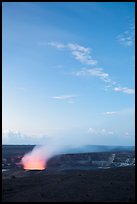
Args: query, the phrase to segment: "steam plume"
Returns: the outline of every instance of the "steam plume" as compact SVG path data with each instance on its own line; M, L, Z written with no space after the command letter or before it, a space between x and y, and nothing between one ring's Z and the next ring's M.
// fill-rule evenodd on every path
M32 151L24 155L24 156L21 161L21 165L22 164L24 169L29 170L44 170L46 168L46 164L49 159L53 156L57 154L59 154L59 150L62 149L57 145L53 145L55 146L35 146Z

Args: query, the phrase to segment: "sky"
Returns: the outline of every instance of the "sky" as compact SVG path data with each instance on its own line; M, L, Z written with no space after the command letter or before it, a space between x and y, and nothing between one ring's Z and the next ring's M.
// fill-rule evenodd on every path
M135 47L134 42L135 22L135 2L63 2L3 2L2 5L2 107L2 120L3 136L2 140L3 144L41 144L52 138L57 140L66 144L75 144L130 145L134 145L135 139L135 122L134 118L135 110L135 92L134 88L135 78Z

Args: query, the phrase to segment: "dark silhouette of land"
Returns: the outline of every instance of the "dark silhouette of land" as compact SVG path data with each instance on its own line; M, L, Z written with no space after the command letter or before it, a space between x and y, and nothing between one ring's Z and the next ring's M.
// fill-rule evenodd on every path
M22 177L12 177L9 179L3 179L2 187L3 185L2 194L2 198L3 202L66 202L91 202L116 201L116 202L121 201L126 202L131 201L135 201L135 191L134 193L135 186L134 182L135 176L135 171L134 167L123 167L119 168L112 169L90 170L71 170L65 171L52 173L44 171L40 171L28 172L30 176Z
M3 147L3 163L2 184L2 202L135 202L135 158L134 151L108 152L89 153L69 154L61 155L53 157L48 163L46 169L42 171L35 170L33 171L27 171L23 170L22 166L17 165L18 162L24 154L24 152L28 152L32 148L31 146L25 147L26 146L17 147L15 152L13 146L11 148L6 146L6 151Z

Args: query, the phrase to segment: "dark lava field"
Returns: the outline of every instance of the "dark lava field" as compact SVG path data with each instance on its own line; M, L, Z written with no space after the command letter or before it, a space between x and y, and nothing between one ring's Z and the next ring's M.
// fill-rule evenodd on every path
M2 175L2 202L135 202L135 158L134 151L108 152L98 152L73 154L69 154L59 155L54 157L49 161L45 170L35 170L27 171L22 168L18 163L26 150L26 147L19 148L13 151L13 146L11 149L9 146L3 154L2 163L3 170Z

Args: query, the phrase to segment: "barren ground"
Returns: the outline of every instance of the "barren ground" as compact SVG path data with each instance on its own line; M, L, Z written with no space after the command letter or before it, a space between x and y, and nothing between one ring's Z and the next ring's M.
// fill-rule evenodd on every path
M27 176L19 177L18 176L11 178L2 180L2 202L65 202L91 202L96 201L94 202L117 201L115 202L121 201L126 202L131 201L135 201L135 167L123 167L111 169L89 170L73 170L56 172L44 171L22 172L18 172L17 175L20 175L20 173Z

